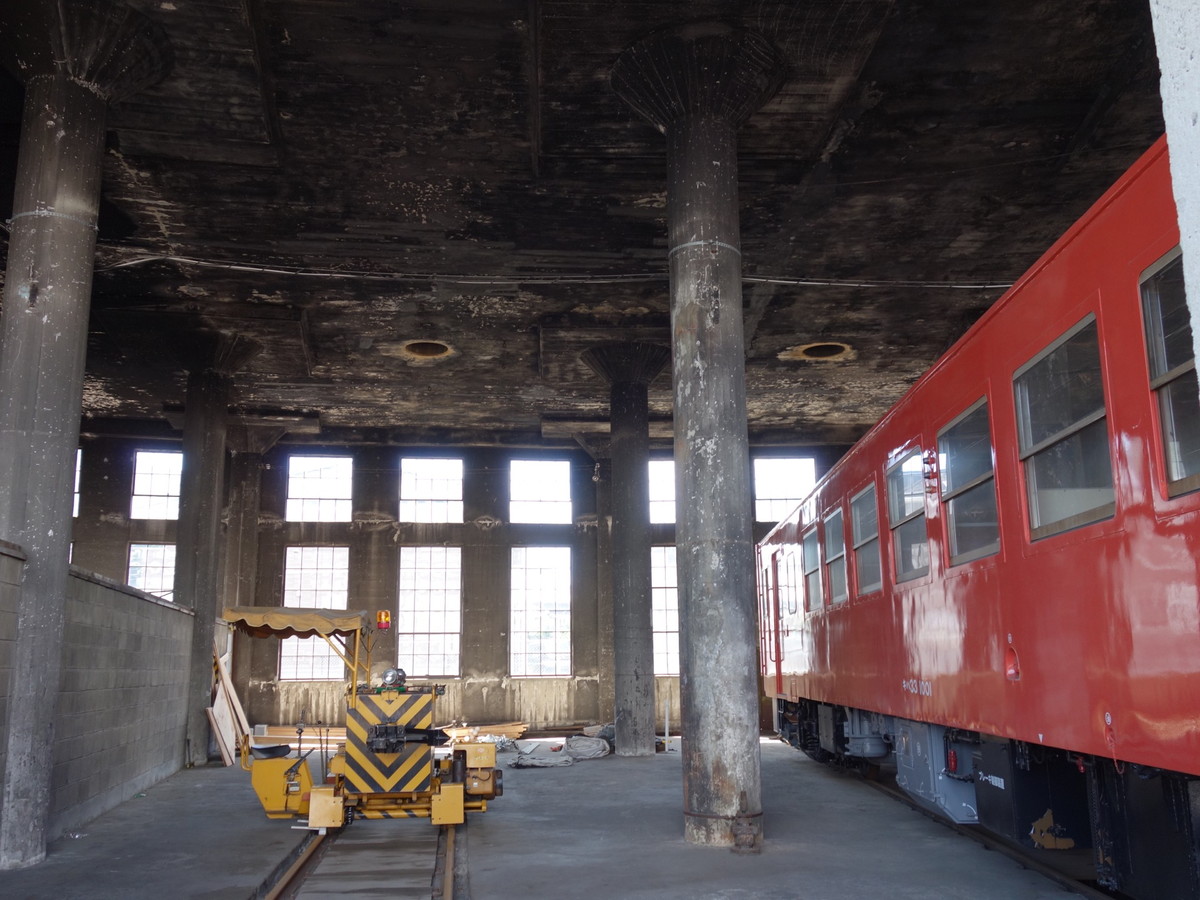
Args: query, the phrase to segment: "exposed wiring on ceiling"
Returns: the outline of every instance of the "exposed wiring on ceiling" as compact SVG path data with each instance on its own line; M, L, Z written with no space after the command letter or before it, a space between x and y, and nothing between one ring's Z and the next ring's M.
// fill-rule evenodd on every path
M592 285L659 282L668 280L667 271L620 274L527 273L516 275L476 275L445 273L384 273L353 270L318 269L295 266L224 262L172 255L147 255L96 267L99 273L159 262L236 272L347 280L368 280L416 283L437 283L489 287L527 285L587 284ZM1008 289L1012 282L953 282L947 281L842 279L755 275L743 275L743 283L872 289L883 288L903 288L981 290Z

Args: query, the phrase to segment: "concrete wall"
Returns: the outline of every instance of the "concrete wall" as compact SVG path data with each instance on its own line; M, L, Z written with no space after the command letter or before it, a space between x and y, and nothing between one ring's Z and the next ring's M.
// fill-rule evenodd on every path
M51 839L90 820L178 770L183 764L186 714L184 703L193 618L190 611L73 567L67 603L63 653L63 675L56 720L52 807L48 835ZM6 565L0 555L0 573Z

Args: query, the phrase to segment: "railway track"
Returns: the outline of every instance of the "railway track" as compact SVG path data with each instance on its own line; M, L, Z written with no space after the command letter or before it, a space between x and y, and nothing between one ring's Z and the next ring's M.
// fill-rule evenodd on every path
M443 826L434 830L425 822L363 821L326 835L312 834L279 866L265 885L251 895L251 900L315 900L342 895L352 888L356 897L395 900L470 900L465 861L465 826Z

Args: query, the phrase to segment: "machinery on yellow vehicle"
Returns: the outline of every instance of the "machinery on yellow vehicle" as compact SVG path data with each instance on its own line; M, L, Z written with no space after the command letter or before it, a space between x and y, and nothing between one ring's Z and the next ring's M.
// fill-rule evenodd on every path
M306 752L286 745L256 746L250 733L239 736L240 759L269 818L306 818L308 828L320 830L345 825L354 818L391 818L428 817L434 825L462 824L468 811L486 811L488 801L503 794L502 771L496 767L495 744L481 742L459 743L443 750L450 737L433 725L435 698L444 694L444 684L408 684L402 670L389 667L373 685L370 658L372 630L369 613L358 611L261 607L230 607L222 615L233 628L256 637L322 636L343 660L350 674L346 697L346 740L328 761L326 783L314 783Z

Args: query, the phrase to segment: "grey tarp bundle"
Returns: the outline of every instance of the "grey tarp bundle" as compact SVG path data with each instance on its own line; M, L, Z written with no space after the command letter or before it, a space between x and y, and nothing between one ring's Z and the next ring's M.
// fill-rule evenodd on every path
M609 744L603 739L579 735L567 738L559 752L550 751L547 745L540 745L531 752L521 752L515 760L508 763L510 768L532 768L566 766L573 764L576 760L593 759L603 757L609 753Z

